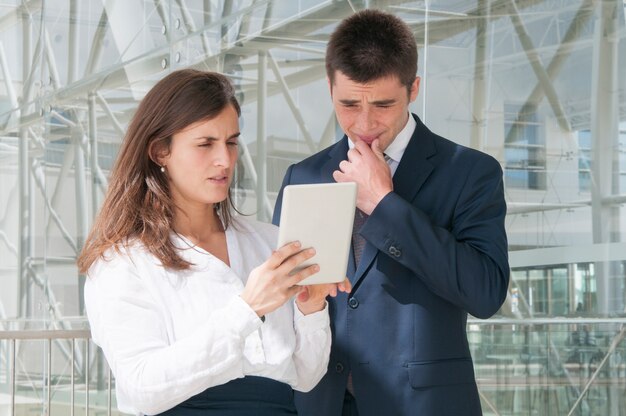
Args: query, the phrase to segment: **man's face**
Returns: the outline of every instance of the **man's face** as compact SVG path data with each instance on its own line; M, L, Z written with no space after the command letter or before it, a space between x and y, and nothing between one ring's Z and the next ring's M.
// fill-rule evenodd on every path
M370 145L375 139L379 139L380 149L385 150L406 124L408 116L408 105L417 98L420 78L416 77L408 94L406 86L402 85L396 76L381 78L365 83L359 83L351 80L340 71L335 71L334 83L330 87L333 104L338 121L343 130L352 142L362 141Z

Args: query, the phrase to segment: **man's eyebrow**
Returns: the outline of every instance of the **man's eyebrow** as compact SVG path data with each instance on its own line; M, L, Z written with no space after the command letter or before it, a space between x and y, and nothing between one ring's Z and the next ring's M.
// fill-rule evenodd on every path
M384 105L382 106L395 104L398 101L395 99L384 99L382 100L377 100L370 102L369 103L369 104L376 105ZM339 102L344 105L352 105L359 104L361 100L340 99Z
M396 103L396 99L386 99L382 100L377 100L370 102L370 104L375 105L391 105Z

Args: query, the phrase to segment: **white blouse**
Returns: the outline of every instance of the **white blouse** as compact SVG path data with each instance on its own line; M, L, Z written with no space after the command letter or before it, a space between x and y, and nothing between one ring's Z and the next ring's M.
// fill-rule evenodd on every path
M184 238L173 234L172 239L182 257L196 265L187 271L179 272L163 268L157 258L150 254L141 243L133 243L120 254L111 249L104 260L99 260L90 268L85 286L85 302L93 339L102 349L116 379L117 402L120 411L139 415L160 413L211 387L248 375L261 376L287 383L299 391L310 391L326 373L331 343L328 309L304 316L291 301L267 315L264 324L250 307L239 297L250 272L269 257L276 244L277 230L275 226L236 217L226 231L230 267L203 249L194 246Z

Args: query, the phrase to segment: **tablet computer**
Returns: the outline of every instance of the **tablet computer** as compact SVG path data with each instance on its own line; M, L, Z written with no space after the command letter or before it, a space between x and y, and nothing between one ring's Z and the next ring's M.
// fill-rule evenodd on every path
M319 272L303 280L299 285L305 285L342 282L346 277L356 204L357 184L352 182L344 183L328 183L297 185L289 185L284 188L283 193L278 242L278 248L291 241L300 241L303 248L313 247L316 251L315 256L303 263L299 268L305 267L312 264L318 264L320 268Z

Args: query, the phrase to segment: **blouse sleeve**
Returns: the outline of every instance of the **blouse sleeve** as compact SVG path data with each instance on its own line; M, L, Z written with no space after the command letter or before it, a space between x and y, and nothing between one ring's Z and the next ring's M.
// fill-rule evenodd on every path
M294 354L294 359L297 375L297 383L293 386L294 390L305 392L312 390L326 373L330 356L331 338L330 322L328 310L328 302L323 310L318 312L307 315L303 315L298 308L294 301L294 326L296 334L296 348Z
M136 410L149 414L160 413L209 388L243 376L243 349L246 337L260 327L261 321L254 312L240 297L236 296L224 307L211 313L193 335L178 340L170 344L165 326L165 317L161 312L162 308L151 295L146 281L140 276L136 267L127 257L116 255L111 260L98 262L90 271L85 287L85 303L94 341L102 348L116 379L117 388Z

